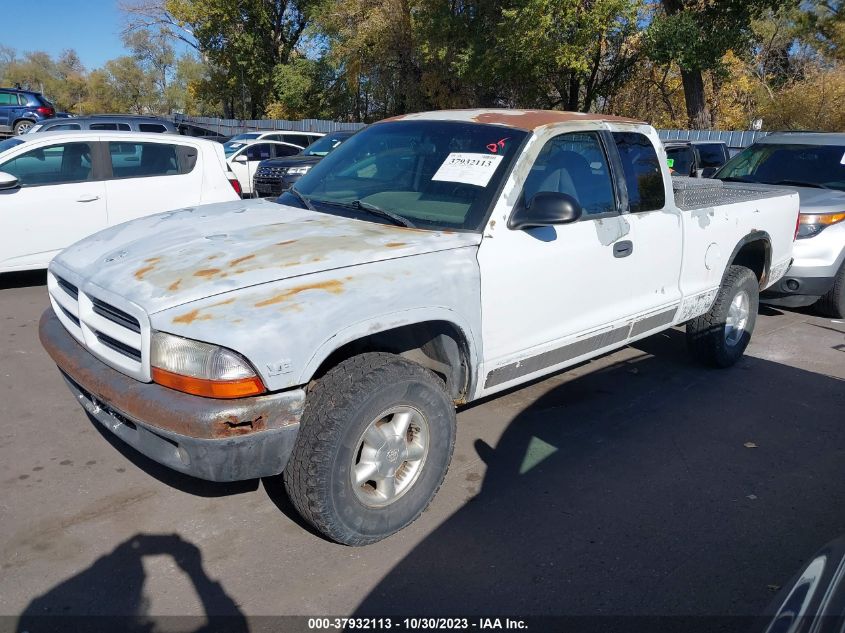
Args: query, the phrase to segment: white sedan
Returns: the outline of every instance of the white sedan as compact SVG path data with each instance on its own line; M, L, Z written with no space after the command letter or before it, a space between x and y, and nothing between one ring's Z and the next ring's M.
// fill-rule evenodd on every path
M229 142L223 146L227 163L238 179L244 197L251 197L253 192L253 179L259 163L264 159L286 157L295 155L301 152L302 148L291 143L251 139L247 139L236 143Z
M106 227L158 212L210 203L237 200L236 183L228 178L222 146L216 142L190 137L152 133L77 131L33 133L0 141L0 272L46 268L50 260L65 247Z

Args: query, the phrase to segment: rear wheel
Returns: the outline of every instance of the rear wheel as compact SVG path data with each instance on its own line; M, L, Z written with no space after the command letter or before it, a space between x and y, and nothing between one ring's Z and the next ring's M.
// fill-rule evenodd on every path
M759 283L754 273L746 267L733 265L729 267L714 304L708 312L692 320L687 323L687 345L692 356L707 365L717 367L729 367L736 363L743 354L750 340L756 321L759 304Z
M823 315L834 318L845 318L845 264L844 262L836 277L832 288L816 302L815 307Z
M382 353L366 353L341 363L318 381L307 400L295 449L284 473L285 485L292 503L303 517L329 538L346 545L364 545L378 541L409 525L423 512L441 485L450 462L455 438L455 412L453 404L441 381L427 369L398 356Z
M14 135L20 135L25 133L33 127L34 123L29 120L24 119L15 123L13 129Z

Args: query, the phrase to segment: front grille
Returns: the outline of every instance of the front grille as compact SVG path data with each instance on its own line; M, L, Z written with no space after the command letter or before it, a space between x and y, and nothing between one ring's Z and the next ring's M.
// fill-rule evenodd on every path
M70 334L96 357L123 373L140 380L146 381L150 380L148 359L149 347L149 320L143 310L133 304L116 297L105 297L96 286L84 284L71 272L56 274L57 265L53 265L48 276L48 288L54 312Z
M142 359L141 351L117 340L101 332L93 331L98 341L107 347L117 352L134 359L140 363Z
M91 297L93 307L93 311L97 314L113 322L137 333L141 332L140 323L136 318L117 308L98 299Z
M56 281L60 288L66 292L69 296L75 300L79 299L78 298L78 288L66 280L61 277L56 276Z
M288 168L280 167L260 167L256 172L255 177L272 178L279 178L283 176L286 172Z
M78 327L80 327L80 322L78 318L63 306L59 306L61 310L66 316L69 319Z

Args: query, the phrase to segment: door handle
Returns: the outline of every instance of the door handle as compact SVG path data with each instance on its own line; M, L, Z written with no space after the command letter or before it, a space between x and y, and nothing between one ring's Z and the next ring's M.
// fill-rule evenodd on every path
M633 243L629 240L623 240L625 241L616 242L613 247L613 254L615 258L621 258L626 257L632 254L633 250Z
M100 196L96 195L95 196L87 195L83 195L77 199L77 203L78 202L82 203L95 201L100 199Z

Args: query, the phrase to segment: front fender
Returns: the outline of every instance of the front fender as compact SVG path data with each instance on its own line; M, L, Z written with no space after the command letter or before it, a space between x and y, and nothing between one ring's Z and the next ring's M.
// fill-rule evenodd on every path
M447 322L457 328L464 338L469 354L469 361L473 372L478 367L481 357L481 351L473 333L473 326L464 316L452 309L441 306L430 306L386 313L361 321L347 327L328 338L321 344L300 374L298 382L303 385L310 381L319 368L329 357L332 353L347 344L371 335L404 326L433 321Z
M332 350L363 335L425 320L440 320L452 322L463 331L474 355L481 356L475 341L480 341L480 280L476 245L364 264L304 275L223 293L156 313L150 317L153 329L223 346L241 354L251 362L269 390L275 391L304 385Z

